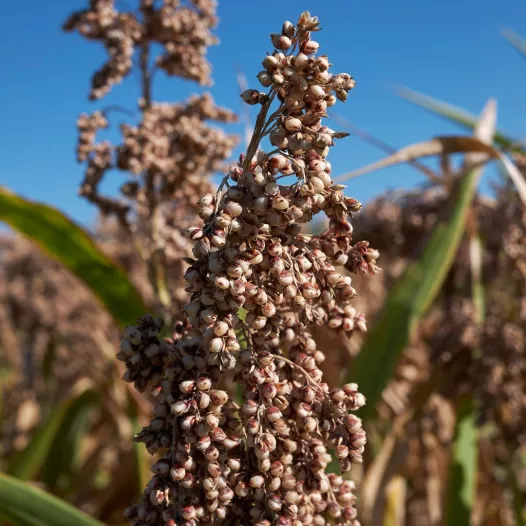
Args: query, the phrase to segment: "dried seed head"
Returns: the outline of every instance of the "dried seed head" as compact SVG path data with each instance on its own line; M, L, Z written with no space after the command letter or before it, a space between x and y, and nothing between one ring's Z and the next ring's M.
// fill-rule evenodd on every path
M345 135L323 125L327 107L344 98L354 84L349 74L329 74L329 58L315 55L319 46L310 36L319 29L318 20L305 12L296 26L286 21L280 34L270 36L276 50L262 61L264 70L257 76L269 93L247 90L241 96L248 104L262 104L254 139L216 193L210 192L199 200L199 214L205 224L188 230L186 236L193 241L192 257L185 260L190 269L184 273L191 300L185 310L186 318L174 332L174 339L161 344L157 330L150 336L138 326L138 344L133 343L135 332L130 330L120 355L129 367L129 377L142 377L145 369L158 375L156 397L162 402L151 423L137 436L153 454L163 448L172 452L155 465L158 474L171 473L171 477L156 477L148 489L140 520L151 516L150 523L179 519L193 524L231 521L245 513L253 523L267 526L272 519L278 525L324 524L353 516L354 489L344 484L343 479L325 475L332 449L339 460L342 472L361 460L366 439L359 420L348 414L366 402L352 383L341 389L328 389L319 365L325 358L308 329L315 323L339 332L365 329L364 316L350 308L355 291L340 265L373 273L378 253L365 242L352 243L353 232L348 216L359 208L332 180L330 163L325 159L336 141ZM241 386L244 403L238 408L218 386L224 378ZM327 228L319 235L310 234L302 227L320 213L327 216ZM268 154L258 148L267 132L277 151ZM178 516L172 504L174 498L173 480L177 480ZM277 110L270 108L276 98Z

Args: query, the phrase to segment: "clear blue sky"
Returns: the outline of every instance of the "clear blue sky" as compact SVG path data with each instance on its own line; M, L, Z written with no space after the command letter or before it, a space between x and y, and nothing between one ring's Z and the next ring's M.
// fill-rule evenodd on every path
M209 51L215 83L211 90L218 103L239 111L240 105L235 74L237 66L244 71L252 84L266 50L272 49L267 34L278 31L286 18L295 21L301 11L307 9L320 17L324 29L317 38L335 66L334 70L349 72L358 83L346 104L338 106L340 113L355 124L397 147L439 134L455 132L455 128L411 106L396 96L394 86L403 84L477 113L490 95L499 100L499 127L523 139L526 135L525 106L526 64L499 34L501 26L510 26L522 35L526 34L526 3L522 0L491 1L487 0L378 0L374 1L342 0L307 1L291 0L267 0L263 2L219 1L220 24L217 33L222 43ZM60 31L61 23L73 9L87 4L89 0L55 0L47 1L7 2L3 5L0 53L1 76L0 91L0 182L25 196L54 204L84 224L92 224L96 216L94 208L76 196L82 170L73 157L76 137L75 122L80 112L116 103L133 108L137 93L137 82L131 77L100 102L92 104L87 98L90 75L101 64L104 54L100 45ZM358 179L351 183L347 193L365 202L388 188L407 187L423 182L423 178L409 167L400 167ZM379 159L383 154L355 138L348 138L332 150L331 157L335 173L342 173ZM153 94L156 100L176 101L199 90L199 86L159 75ZM120 179L115 175L108 188L119 186ZM242 126L234 125L228 129L242 134Z

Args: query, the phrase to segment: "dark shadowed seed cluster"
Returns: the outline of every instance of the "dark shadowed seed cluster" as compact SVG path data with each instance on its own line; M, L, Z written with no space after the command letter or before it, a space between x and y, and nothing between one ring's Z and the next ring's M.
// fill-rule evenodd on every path
M203 85L210 85L211 66L205 58L207 47L218 43L211 31L217 24L215 0L195 0L187 2L181 2L177 0L163 0L158 8L154 0L140 0L139 9L122 12L117 10L115 0L90 0L89 8L73 13L64 24L65 31L78 31L84 38L102 43L108 55L108 59L104 64L92 77L91 99L98 99L104 96L114 85L119 83L132 71L135 49L153 43L162 46L163 52L156 58L156 66L167 73L198 82Z
M319 44L310 36L319 29L318 19L305 12L296 25L285 21L281 33L270 36L276 50L264 58L259 80L268 91L247 90L242 96L247 103L261 105L248 151L224 179L217 192L204 195L198 200L203 225L187 228L187 237L194 241L193 256L185 276L191 298L185 309L185 321L176 325L172 339L160 340L161 322L147 316L135 327L127 327L118 357L127 364L126 381L134 382L139 390L151 389L156 397L154 420L135 437L159 457L141 502L126 511L134 526L217 524L270 526L343 524L357 526L353 481L325 471L334 454L344 472L350 471L352 463L361 462L366 439L361 420L352 414L366 402L355 383L331 390L323 380L319 365L325 358L309 332L309 325L321 323L345 335L366 330L365 319L350 303L356 294L349 276L341 274L338 267L375 273L377 252L364 243L353 245L350 215L360 209L360 203L343 195L343 186L333 184L327 155L335 140L343 136L321 123L328 107L345 100L355 81L347 74L330 74L328 56L316 54ZM322 211L328 218L328 229L320 235L303 234L301 227ZM231 374L241 390L239 403L218 387L220 379ZM259 149L260 141L268 135L274 148L267 153Z
M133 70L139 76L141 97L138 102L138 120L131 117L131 123L120 124L121 142L113 145L109 140L98 140L101 133L110 127L110 113L129 112L117 106L81 115L78 120L77 160L87 166L79 193L98 207L103 215L116 217L122 229L129 234L144 260L148 262L150 279L165 308L169 305L180 313L183 299L181 278L186 268L181 258L191 255L191 244L182 234L198 211L196 203L200 196L214 189L209 177L213 172L225 170L224 163L237 143L237 139L218 128L210 126L208 122L227 123L235 122L235 115L228 110L218 107L208 93L191 97L183 103L158 103L153 101L153 79L156 71L162 69L169 74L209 85L210 67L205 57L208 46L217 43L210 30L217 24L215 13L216 3L210 0L196 0L187 2L140 0L137 9L124 12L117 10L114 0L91 0L89 8L73 14L64 25L65 30L78 32L87 39L102 42L110 58L93 77L91 99L99 99ZM100 193L105 177L118 169L126 176L117 198ZM160 45L164 47L162 53L156 53ZM172 297L166 297L168 288Z

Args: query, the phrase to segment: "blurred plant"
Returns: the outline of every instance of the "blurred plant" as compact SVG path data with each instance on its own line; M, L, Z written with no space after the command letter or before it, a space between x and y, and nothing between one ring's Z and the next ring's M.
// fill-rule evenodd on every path
M386 522L400 524L524 524L524 489L519 459L524 455L523 410L526 393L524 386L523 304L525 192L523 153L520 143L499 131L493 138L502 151L482 143L492 141L489 135L483 142L463 137L442 137L402 149L385 160L340 178L348 178L399 162L410 162L435 153L441 156L441 173L432 176L434 187L417 192L387 195L366 207L363 221L356 224L355 237L364 237L383 252L385 286L391 289L361 349L347 346L346 364L368 398L366 421L375 457L365 456L363 477L359 485L362 518L372 525ZM492 158L500 160L512 182L499 185L495 201L475 194L457 190L470 178L467 168L455 173L447 155L463 151L479 152L478 166ZM405 93L406 97L465 126L476 129L476 119L426 97ZM363 304L369 318L378 307L366 291L370 284L364 284ZM403 488L402 502L393 505L393 488ZM447 209L457 207L464 218L455 213L447 219ZM319 337L322 350L335 344ZM349 349L358 359L349 364ZM376 284L370 294L378 296ZM510 151L515 165L506 157ZM443 269L436 271L441 259ZM443 243L435 244L442 234Z
M77 30L84 38L102 43L109 56L108 61L92 77L91 99L101 98L136 69L140 77L139 123L120 124L121 144L113 144L106 140L96 143L98 131L110 127L110 113L121 109L112 107L81 115L77 124L79 132L77 160L86 165L85 177L79 193L96 205L104 216L114 215L147 264L149 276L156 298L165 309L179 314L184 298L184 288L181 281L185 268L182 257L191 255L191 248L182 233L198 212L196 202L200 196L213 188L209 177L213 172L224 169L223 161L229 156L238 139L206 124L210 120L223 123L233 122L236 118L232 112L216 106L208 93L192 97L184 103L158 103L153 100L154 73L160 69L170 76L177 76L209 85L211 68L205 58L207 47L218 42L211 32L217 23L214 0L204 0L187 2L140 0L136 10L118 11L112 0L91 0L89 9L74 13L63 26L66 31ZM125 172L129 178L120 187L121 199L100 194L100 185L107 173L115 168ZM154 56L159 44L163 50Z
M99 307L86 287L82 287L75 278L60 265L39 254L31 244L21 239L5 238L1 254L0 289L3 323L0 338L1 348L9 350L8 360L11 367L21 373L17 388L5 392L3 423L4 455L23 446L26 440L25 434L38 422L39 405L52 406L69 391L78 379L84 377L88 368L93 367L89 375L96 381L103 380L111 365L101 352L99 342L100 335L114 339L118 333L109 315ZM25 409L31 414L31 403L36 404L36 414L26 419L19 413ZM7 409L16 411L9 415L5 413ZM21 403L27 397L28 403Z
M526 246L523 238L525 225L524 206L510 185L501 185L495 200L478 195L473 206L481 239L481 280L487 312L485 322L479 323L472 295L471 227L469 224L442 289L399 359L395 372L384 389L375 411L368 419L370 433L372 425L382 437L393 428L390 422L402 422L384 479L373 468L378 459L365 458L365 479L360 488L363 492L374 479L378 485L370 506L382 517L382 494L392 476L400 472L409 482L403 525L446 524L444 502L449 485L447 478L454 427L454 408L468 395L474 399L479 439L477 447L484 459L479 460L477 494L468 511L477 524L516 524L512 518L512 495L507 482L510 476L521 481L523 476L518 460L524 453L524 407L526 392L524 385L524 317L522 312L524 273L522 258L517 257ZM382 251L384 286L388 289L397 283L403 270L419 259L419 246L431 233L450 196L444 189L433 189L391 194L371 202L363 211L363 220L355 226L356 239L364 236ZM369 302L369 294L378 295L377 289L368 291L367 284L362 284L366 317L375 319L374 302ZM523 503L526 488L519 483L517 493ZM380 456L390 441L384 441L378 451ZM464 460L473 450L462 453Z

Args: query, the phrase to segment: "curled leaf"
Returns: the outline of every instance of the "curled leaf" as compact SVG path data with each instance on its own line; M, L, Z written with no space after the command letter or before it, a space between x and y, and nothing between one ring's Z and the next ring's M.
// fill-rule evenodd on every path
M467 158L466 174L456 180L449 199L449 208L444 210L428 240L423 246L422 254L418 260L410 264L391 290L376 323L368 333L364 346L354 362L350 372L350 379L357 382L369 402L361 411L364 418L371 416L391 376L400 355L408 343L428 309L438 295L453 262L465 228L468 215L476 190L481 171L481 166L478 158ZM496 111L494 103L490 102L481 114L480 123L475 132L477 136L472 142L478 152L487 152L491 142ZM443 146L437 140L431 142L435 148Z
M424 109L447 120L470 130L474 129L477 123L477 117L469 112L447 103L438 100L405 87L400 87L397 91L398 95L411 103ZM496 130L494 137L494 143L501 148L514 152L526 154L526 149L518 144L513 138L498 130Z

